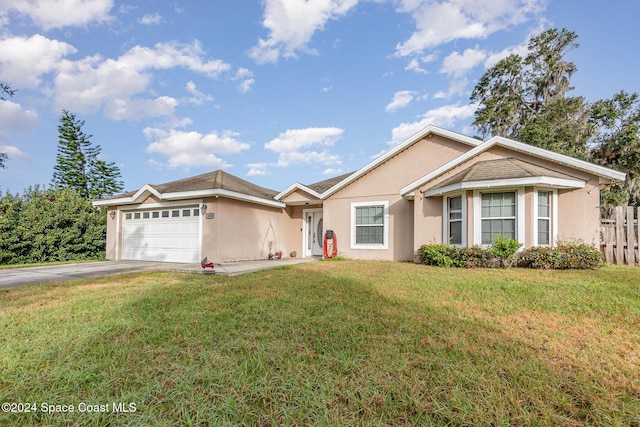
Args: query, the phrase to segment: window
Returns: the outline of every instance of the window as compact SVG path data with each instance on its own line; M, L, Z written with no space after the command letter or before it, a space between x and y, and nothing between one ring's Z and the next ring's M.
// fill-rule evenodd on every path
M126 213L125 218L128 220L132 219L132 214L130 213Z
M162 218L168 218L169 216L169 211L162 211Z
M193 216L199 216L200 210L199 208L194 208L193 211Z
M481 196L481 245L491 244L496 236L501 235L506 238L517 239L516 228L516 192L503 192L501 193L483 193Z
M449 196L447 206L448 232L446 236L449 243L453 245L463 245L463 205L462 196L456 196L454 197L450 197Z
M356 207L356 244L383 244L384 218L384 206L371 206L367 207Z
M182 212L182 216L185 217L186 217L190 216L191 212L191 210L189 209L184 209Z
M150 217L150 213L148 212L143 212L143 219L148 219Z
M351 247L354 249L386 249L388 245L388 202L380 202L364 203L352 203L351 214Z
M152 211L152 218L159 218L159 213L158 211L154 211L153 213Z
M172 210L171 213L171 217L179 217L180 215L180 211L178 210Z
M544 245L555 246L557 243L557 233L556 229L557 219L557 190L553 189L536 189L534 193L534 223L533 225L534 245Z
M550 191L539 191L537 198L538 205L537 212L538 219L537 220L537 236L539 245L550 245L550 235L551 195Z
M135 212L137 213L134 213L134 219L139 219L141 218L141 214L139 212Z

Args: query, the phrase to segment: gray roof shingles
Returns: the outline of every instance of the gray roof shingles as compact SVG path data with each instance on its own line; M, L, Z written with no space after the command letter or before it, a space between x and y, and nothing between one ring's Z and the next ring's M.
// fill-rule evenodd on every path
M197 191L213 189L221 189L269 200L272 200L278 192L251 183L221 170L207 173L192 177L161 184L155 185L149 185L161 193L171 193ZM133 191L102 199L104 200L124 198L133 196L138 191Z
M451 185L466 182L486 181L541 176L566 179L576 179L575 177L568 175L515 158L500 159L481 161L457 173L432 188L435 189L442 188Z

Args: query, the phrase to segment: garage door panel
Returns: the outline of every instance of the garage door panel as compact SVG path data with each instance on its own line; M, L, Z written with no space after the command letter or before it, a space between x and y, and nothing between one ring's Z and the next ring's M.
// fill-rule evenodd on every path
M161 212L155 215L151 212L146 216L144 211L142 215L126 214L123 225L123 254L122 259L176 262L199 262L200 254L200 216L192 216L192 211L198 207L172 208L169 216L163 216Z

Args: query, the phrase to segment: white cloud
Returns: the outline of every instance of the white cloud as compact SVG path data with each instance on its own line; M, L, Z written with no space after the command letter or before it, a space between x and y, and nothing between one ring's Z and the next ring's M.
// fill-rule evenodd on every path
M146 14L139 20L140 24L145 25L158 25L164 22L164 19L160 14L156 13L154 14Z
M247 176L261 176L268 175L269 173L267 169L268 169L269 164L264 162L261 162L257 163L251 163L246 165L249 169L248 173L247 171Z
M336 140L342 136L344 130L333 127L323 128L311 127L313 128L295 129L291 129L282 133L276 138L265 144L265 148L279 153L283 152L296 151L318 144L326 146L333 146Z
M77 52L74 47L66 43L55 40L51 40L41 35L37 34L27 38L19 36L11 37L0 40L0 67L2 71L2 79L16 87L34 89L38 87L42 80L42 76L55 71L60 61L66 56Z
M430 54L428 55L419 57L419 58L413 57L409 62L405 68L405 71L413 71L420 74L428 74L429 72L428 70L422 67L422 64L426 64L433 61L438 58L436 54Z
M281 167L286 167L293 164L314 164L333 165L342 163L340 156L335 154L332 154L326 150L321 151L311 151L299 152L297 151L280 153L277 165Z
M232 166L223 159L219 158L215 154L234 154L250 148L249 144L241 142L236 137L240 134L230 131L225 131L220 134L213 132L204 135L194 131L187 131L167 130L155 128L145 128L143 132L147 138L154 141L146 147L148 153L158 153L166 156L169 167L173 168L178 167L204 166L216 169L224 169Z
M195 84L193 81L189 81L186 85L186 89L193 97L188 98L188 102L197 105L201 105L206 102L215 100L212 96L201 92L197 89Z
M392 112L407 107L414 98L417 92L412 91L408 91L400 91L395 93L393 99L385 108L385 112Z
M134 120L146 117L173 115L177 104L176 99L166 96L151 98L145 97L153 77L150 71L180 67L215 79L222 73L229 71L232 66L219 60L207 60L199 43L183 44L172 43L158 43L152 48L136 46L117 59L104 59L97 55L76 61L62 60L58 66L58 73L55 79L55 104L57 109L68 109L81 113L95 113L102 109L108 117L119 120L129 119Z
M46 30L71 26L84 26L96 22L103 22L113 19L109 14L113 6L113 0L35 0L27 1L5 0L0 0L0 16L5 17L10 11L28 17L35 23Z
M466 88L468 83L468 79L465 78L461 79L455 79L450 82L449 90L445 91L441 90L434 95L434 99L450 99L455 95L459 95L461 96L465 94Z
M289 0L264 0L265 7L263 25L270 32L267 40L260 38L257 44L250 49L249 56L259 63L277 62L280 56L289 57L295 57L299 52L306 53L315 53L308 45L316 31L322 31L329 20L334 20L344 16L347 12L358 4L359 0L329 0L311 1Z
M253 77L253 72L245 68L241 67L237 70L236 74L233 78L234 81L241 81L238 85L238 90L242 93L246 93L250 91L256 80Z
M340 168L328 168L324 170L323 169L322 174L330 176L337 176L344 173L344 170Z
M0 101L0 128L3 131L15 131L28 132L36 126L38 121L38 116L35 110L24 110L22 106L9 100Z
M31 157L22 151L17 147L9 145L0 145L0 153L4 153L8 155L9 160L16 160L16 159L24 161L30 161Z
M407 41L396 44L396 56L406 56L418 54L425 50L459 39L484 39L493 33L527 21L533 15L543 10L548 0L494 0L490 1L464 0L425 1L415 0L399 0L397 11L411 14L416 24L416 30Z
M114 120L140 120L146 117L172 117L179 102L174 98L166 96L162 96L154 99L122 98L111 99L106 102L103 111L105 116Z
M475 67L480 64L486 59L487 55L485 51L475 48L477 49L467 49L461 54L456 51L453 52L444 59L440 72L445 73L455 78L461 78L468 72Z
M388 145L393 146L397 145L418 132L430 124L446 128L452 128L459 121L468 119L473 116L477 107L476 105L461 105L455 104L440 107L429 111L424 114L420 120L410 123L403 123L392 129L392 138Z
M282 133L276 138L266 143L264 148L279 153L278 166L285 167L291 164L307 164L311 163L330 164L339 164L341 161L339 156L329 153L327 148L332 147L335 143L344 133L343 129L333 127L321 128L314 127L302 129L291 129ZM322 151L308 150L315 145L324 148Z

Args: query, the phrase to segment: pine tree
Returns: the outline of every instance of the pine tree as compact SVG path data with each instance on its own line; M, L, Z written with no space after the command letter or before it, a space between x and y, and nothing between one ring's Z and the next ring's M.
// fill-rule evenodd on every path
M100 159L101 149L99 145L93 146L90 141L91 135L87 135L82 131L83 121L77 119L75 114L63 109L58 128L59 135L57 159L51 183L54 188L70 188L74 189L87 199L95 199L115 194L123 189L119 168L113 163L108 163Z

